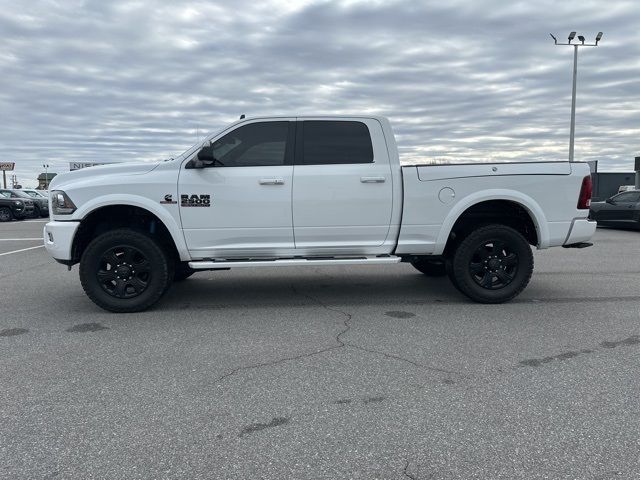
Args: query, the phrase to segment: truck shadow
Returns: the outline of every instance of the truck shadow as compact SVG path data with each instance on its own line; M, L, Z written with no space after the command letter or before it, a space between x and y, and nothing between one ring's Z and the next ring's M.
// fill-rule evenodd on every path
M342 272L338 271L341 267L328 268L292 269L285 275L282 268L252 270L240 269L234 271L208 272L199 273L184 281L174 284L159 305L159 309L210 309L232 307L257 308L306 306L311 304L340 305L435 304L459 304L470 302L452 286L447 277L431 278L402 266L393 268L375 269L360 266L355 273L351 270Z

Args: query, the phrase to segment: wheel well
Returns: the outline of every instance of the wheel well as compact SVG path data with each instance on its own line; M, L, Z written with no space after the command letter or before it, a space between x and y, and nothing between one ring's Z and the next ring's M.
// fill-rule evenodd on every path
M478 203L470 207L461 214L456 221L450 233L445 250L445 255L455 248L458 242L468 235L470 232L483 225L490 224L500 224L508 226L514 229L523 235L526 240L532 245L538 245L539 239L535 224L529 211L521 205L515 202L506 200L491 200Z
M82 220L74 238L72 249L72 263L79 262L83 252L89 244L96 236L113 229L127 227L144 233L156 239L174 259L179 259L179 255L172 237L165 225L157 216L145 209L129 205L110 205L94 210Z

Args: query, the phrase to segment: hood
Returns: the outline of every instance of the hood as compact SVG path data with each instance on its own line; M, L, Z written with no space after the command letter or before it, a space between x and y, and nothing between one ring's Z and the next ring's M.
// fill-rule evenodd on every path
M162 162L132 162L130 163L112 164L108 165L94 166L57 175L52 180L49 186L49 191L57 189L63 189L64 185L71 183L75 183L87 179L95 180L97 177L125 175L139 175L147 173L156 168Z

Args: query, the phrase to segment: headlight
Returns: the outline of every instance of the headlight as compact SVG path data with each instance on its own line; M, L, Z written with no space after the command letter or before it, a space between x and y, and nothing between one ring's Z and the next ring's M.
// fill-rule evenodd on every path
M21 201L14 201L14 205L19 206L23 206L23 202Z
M72 214L76 209L76 207L69 197L62 191L51 191L52 213L55 215L65 215Z

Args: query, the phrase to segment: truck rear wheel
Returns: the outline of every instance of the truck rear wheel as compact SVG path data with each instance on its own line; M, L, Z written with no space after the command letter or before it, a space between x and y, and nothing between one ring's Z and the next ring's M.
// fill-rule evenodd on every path
M446 268L444 260L432 260L421 258L411 262L412 266L425 275L431 277L441 277L446 275Z
M80 262L80 279L85 292L95 304L108 311L121 313L143 311L157 302L169 287L173 271L169 266L168 255L153 238L134 230L124 228L107 232L94 239L85 249Z
M522 292L529 282L533 271L533 256L530 245L520 233L509 227L502 225L488 225L475 230L462 240L455 251L451 262L450 275L456 288L475 302L491 304L507 302Z

